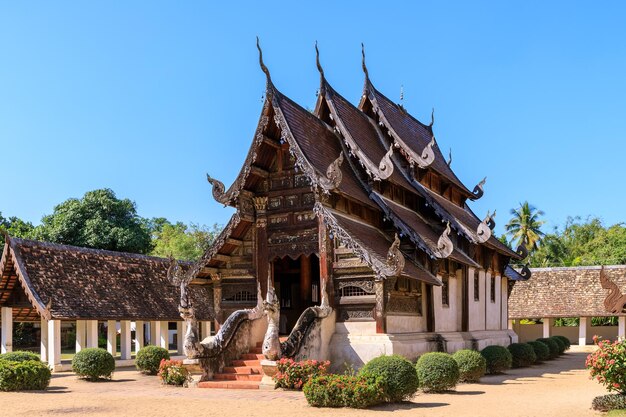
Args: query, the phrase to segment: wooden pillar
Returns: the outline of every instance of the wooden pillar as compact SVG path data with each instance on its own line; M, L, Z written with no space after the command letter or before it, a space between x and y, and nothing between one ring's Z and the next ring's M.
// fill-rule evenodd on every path
M623 340L626 338L626 317L624 316L619 316L618 319L618 339Z
M588 318L586 317L580 317L579 320L579 344L580 346L584 346L586 345L587 335L587 324Z
M161 321L159 339L159 346L161 347L169 350L169 322L167 321Z
M301 300L307 303L311 300L312 283L311 272L311 264L310 257L306 255L300 255L300 292Z
M177 330L177 353L180 355L184 354L183 349L184 335L185 333L186 323L183 321L178 321L176 322Z
M135 324L135 353L139 351L144 345L144 322L142 321L136 321Z
M376 304L375 305L375 310L376 332L379 333L386 333L386 313L384 291L384 280L381 279L374 282Z
M318 233L319 255L320 284L321 298L322 302L324 302L324 298L328 298L326 301L330 307L335 307L335 300L334 285L331 270L332 272L332 261L334 244L331 240L326 227L320 214L318 217Z
M48 363L54 371L60 370L61 360L61 320L48 320Z
M221 305L222 297L222 293L221 280L219 274L211 275L213 282L213 296L215 316L216 328L219 329L220 323L222 323L224 319L222 313Z
M107 320L107 351L115 358L117 354L117 337L116 320Z
M127 360L131 359L131 343L132 345L131 336L131 322L128 320L121 320L120 323L120 351L122 360Z
M40 321L40 357L42 362L48 362L48 321L42 317Z
M86 320L76 320L76 339L75 352L78 353L83 349L87 347L86 342Z
M13 351L12 339L13 333L13 315L11 307L1 307L1 337L0 335L1 343L1 353L7 353Z
M260 285L262 298L265 299L268 291L268 283L270 267L269 262L268 240L267 233L267 220L266 213L268 201L268 197L254 197L253 200L256 212L256 249L255 253L256 257L255 262L255 268L258 281Z
M86 347L91 348L98 348L98 320L87 320L86 323Z
M546 338L550 337L551 333L551 319L547 318L543 318L542 320L543 324L543 332L542 337L545 338Z

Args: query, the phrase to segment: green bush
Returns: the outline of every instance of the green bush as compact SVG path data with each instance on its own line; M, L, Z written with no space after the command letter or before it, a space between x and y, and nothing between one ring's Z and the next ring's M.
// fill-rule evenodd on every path
M610 394L606 395L600 396L594 398L592 402L592 408L598 411L607 412L613 410L617 410L626 409L626 395L620 394Z
M531 341L526 343L532 347L536 355L536 362L542 362L546 360L550 359L550 352L549 347L545 343L538 341Z
M559 351L559 355L563 354L565 352L566 348L566 346L564 342L559 338L555 336L552 336L548 338L552 340L557 344Z
M136 353L136 366L138 370L151 375L156 375L158 371L162 359L169 360L170 358L169 352L164 348L149 345L142 348Z
M504 347L495 345L485 347L481 352L481 355L486 359L487 365L487 374L497 374L511 368L512 362L512 356L508 349Z
M421 388L425 391L436 392L441 392L454 389L459 379L460 375L459 368L456 362L451 355L441 352L430 352L421 356L417 362L416 367L417 373Z
M0 362L0 391L35 390L44 390L48 387L51 377L51 370L46 364L38 360L12 361L2 359Z
M479 352L467 349L456 351L452 356L455 361L456 361L459 368L460 375L459 382L478 382L481 377L485 375L486 371L486 360Z
M540 338L536 340L543 343L544 343L548 346L550 354L549 359L553 359L559 356L559 346L556 341L550 338Z
M552 336L556 338L557 338L563 342L565 346L565 350L569 350L571 346L571 342L570 341L567 337L559 335L555 335L557 336Z
M512 367L515 368L525 367L529 366L533 364L537 361L537 356L532 346L526 343L513 343L507 348L511 354L512 358Z
M386 390L384 377L366 373L359 373L359 375L323 375L311 378L303 387L303 391L308 404L314 407L331 407L335 408L339 407L366 408L386 401Z
M24 351L14 351L16 352L11 352L0 355L0 360L5 360L9 361L20 362L29 360L36 361L40 361L40 356L32 352Z
M113 372L115 368L115 361L112 355L104 349L96 348L86 348L75 354L74 358L72 360L72 370L80 377L91 381L95 381L102 378L111 378Z
M277 363L277 372L273 377L275 384L275 388L281 388L293 390L301 390L304 384L311 378L317 376L326 374L330 365L330 361L305 360L297 362L289 358L281 358Z
M410 399L416 392L419 386L419 382L415 367L406 359L399 355L395 355L387 356L383 355L369 361L360 371L359 375L368 374L379 375L383 377L386 388L386 402L397 402Z

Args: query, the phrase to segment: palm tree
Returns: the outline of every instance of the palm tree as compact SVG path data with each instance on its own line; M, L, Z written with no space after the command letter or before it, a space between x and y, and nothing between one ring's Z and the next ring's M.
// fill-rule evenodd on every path
M537 249L537 245L544 235L540 228L545 222L539 218L546 213L529 204L526 200L519 208L510 210L511 215L513 216L505 227L507 234L511 236L512 241L517 240L517 245L524 244L530 250Z

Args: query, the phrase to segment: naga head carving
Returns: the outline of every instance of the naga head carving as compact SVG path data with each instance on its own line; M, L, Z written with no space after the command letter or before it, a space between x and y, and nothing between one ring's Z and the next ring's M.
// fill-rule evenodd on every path
M483 196L484 192L484 185L486 182L486 177L484 177L474 188L472 192L473 196L472 199L475 199L473 200L479 199Z
M212 194L215 200L221 203L226 204L227 200L225 193L225 188L224 184L220 181L212 177L207 173L207 180L212 186Z
M517 246L516 253L520 256L522 260L528 257L529 253L524 242Z
M520 275L526 280L530 279L532 275L532 273L529 267L529 264L525 264L520 272Z
M425 168L432 164L435 158L435 154L433 150L435 143L435 138L433 135L431 140L424 148L421 155L421 159L415 161L420 168Z
M394 147L392 143L385 155L381 160L378 167L378 173L379 178L383 180L388 178L392 175L394 168L391 158L393 151Z
M340 184L342 180L342 175L341 166L344 160L343 151L328 167L326 173L326 177L322 177L319 179L319 183L324 190L329 191L336 189Z
M490 239L492 235L492 231L495 227L495 223L494 218L496 214L496 210L492 215L488 211L486 216L482 222L478 225L477 232L477 239L479 243L484 243Z
M189 310L192 306L188 292L188 284L190 280L189 273L183 270L176 259L170 256L169 259L169 266L167 272L167 279L174 285L178 285L180 289L180 293L179 310L183 318L186 319L187 317L183 316L183 310ZM193 315L193 310L189 314Z
M396 276L400 274L404 268L405 264L405 260L404 256L400 250L400 246L401 242L399 237L396 232L393 242L388 251L386 261L386 267L384 273L387 276Z
M452 242L449 236L451 232L450 222L447 222L446 227L441 236L439 237L437 245L437 251L436 255L440 258L447 258L453 251L454 247Z

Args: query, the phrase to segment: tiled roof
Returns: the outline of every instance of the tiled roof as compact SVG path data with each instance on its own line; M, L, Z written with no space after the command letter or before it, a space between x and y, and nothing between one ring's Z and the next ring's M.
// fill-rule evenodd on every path
M16 271L3 271L2 279L18 278L35 309L43 316L49 319L148 320L180 321L178 310L179 289L171 285L167 279L168 260L149 256L69 246L15 238L10 238L2 259L5 270L10 264ZM199 320L209 320L213 318L212 295L206 286L192 286L189 291Z
M589 267L537 268L531 269L532 277L527 281L517 281L514 286L509 299L509 319L553 317L608 316L613 315L605 310L604 301L609 291L601 287L600 280L600 266L591 266ZM604 266L607 277L618 285L622 293L626 293L626 265Z

